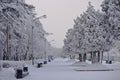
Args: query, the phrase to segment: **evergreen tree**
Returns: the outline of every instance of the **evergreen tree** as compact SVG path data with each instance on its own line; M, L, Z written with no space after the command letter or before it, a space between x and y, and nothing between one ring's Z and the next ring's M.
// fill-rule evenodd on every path
M105 21L105 26L107 31L109 31L111 38L112 36L114 40L120 40L120 0L104 0L101 6L102 6L102 11L105 12L105 19L104 17Z
M0 16L1 18L0 18L0 37L1 37L0 40L2 42L2 44L0 44L0 47L2 47L2 48L0 48L1 50L0 49L1 52L0 55L3 55L1 59L3 58L4 60L26 60L26 59L31 59L31 54L33 56L38 54L42 54L39 52L39 53L37 53L39 49L38 49L39 47L44 47L45 44L42 44L42 41L44 41L45 38L45 36L44 36L46 32L44 31L44 29L43 29L42 24L38 21L37 22L33 20L37 17L35 17L35 12L34 11L35 10L34 6L31 5L27 5L24 0L0 0ZM32 51L31 51L32 50L32 37L35 37L35 41L34 41L35 43L33 43L33 45L35 45L35 47L34 47L35 50L34 51L36 52L33 54L33 53L31 53ZM34 36L32 36L31 32L33 27L34 27L35 29L33 29L34 31L33 31L34 33L33 32ZM35 37L35 36L39 36L39 33L41 37ZM40 50L45 50L44 48ZM41 32L41 33L38 32Z

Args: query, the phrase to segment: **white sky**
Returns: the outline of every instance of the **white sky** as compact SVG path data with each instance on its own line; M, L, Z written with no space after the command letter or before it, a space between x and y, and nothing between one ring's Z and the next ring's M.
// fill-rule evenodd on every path
M95 9L99 9L100 8L100 4L101 4L103 0L24 0L29 4L31 4L35 6L36 8L36 12L38 15L39 16L46 14L47 16L47 18L46 19L42 19L41 21L45 30L50 33L54 33L52 34L54 35L48 36L48 40L50 41L52 45L57 47L60 48L63 46L63 41L65 37L66 33L69 28L73 27L74 21L73 23L73 19L75 19L78 15L79 17L81 13L86 10L87 6L88 6L88 2L91 1L92 5L94 5ZM55 40L53 43L52 40Z

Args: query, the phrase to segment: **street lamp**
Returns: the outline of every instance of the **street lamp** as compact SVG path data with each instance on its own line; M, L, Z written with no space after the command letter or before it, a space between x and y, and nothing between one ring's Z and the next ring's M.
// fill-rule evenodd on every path
M31 37L32 35L32 65L34 65L34 51L33 46L34 42L33 44L34 35L33 32L34 26L32 24L32 29L31 33L32 31ZM33 22L39 19L47 18L47 16L45 15L41 15L43 16L38 17L33 20Z
M35 18L33 21L40 19L43 19L48 17L46 15L42 15L42 16Z

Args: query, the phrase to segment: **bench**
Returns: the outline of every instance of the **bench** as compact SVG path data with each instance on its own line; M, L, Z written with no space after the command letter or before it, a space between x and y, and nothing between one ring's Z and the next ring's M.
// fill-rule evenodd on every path
M38 63L37 65L37 69L38 68L42 67L43 63Z
M21 68L17 68L15 71L15 76L18 80L19 79L23 78L29 74L28 69L28 67L23 67L23 69Z

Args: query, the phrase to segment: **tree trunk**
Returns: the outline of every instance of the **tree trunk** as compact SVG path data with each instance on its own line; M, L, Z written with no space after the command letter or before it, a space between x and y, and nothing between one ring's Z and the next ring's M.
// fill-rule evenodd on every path
M103 56L103 51L101 51L101 62L102 64Z
M92 50L90 53L90 60L92 63Z
M92 52L92 62L93 64L96 63L96 51Z
M82 62L82 54L79 54L79 61Z
M100 61L100 51L98 51L98 64Z
M72 59L72 55L68 55L70 56L70 59Z
M2 60L2 56L3 52L2 48L0 46L0 60Z
M83 54L83 60L85 63L86 59L86 54L87 53Z

